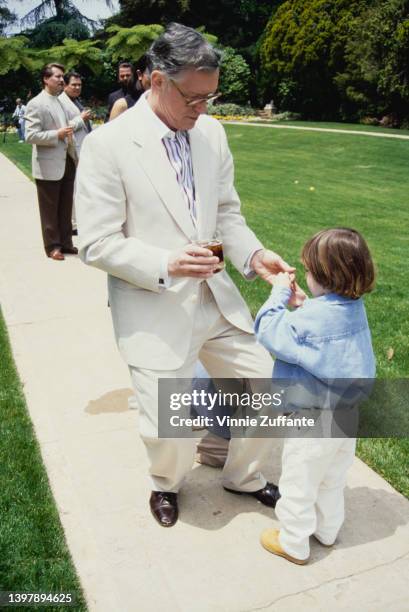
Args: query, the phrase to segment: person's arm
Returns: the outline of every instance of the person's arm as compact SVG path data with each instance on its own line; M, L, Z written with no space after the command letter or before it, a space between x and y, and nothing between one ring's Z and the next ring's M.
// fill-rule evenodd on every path
M26 140L29 144L52 147L57 147L59 140L63 140L68 135L72 132L72 128L68 127L50 130L44 130L40 116L40 110L37 105L31 104L29 103L27 107L25 116L26 128Z
M86 264L91 265L138 287L159 293L163 290L159 283L164 258L169 255L169 251L152 245L134 237L125 237L123 230L126 220L126 196L121 177L111 150L98 138L98 130L84 140L77 172L76 208L80 246L80 257Z
M92 113L89 109L85 110L85 108L81 113L71 118L68 123L71 127L73 127L74 132L77 131L84 129L86 130L87 128L85 121L89 121L91 117Z
M127 110L128 106L126 101L125 98L119 98L114 104L110 113L109 117L109 121L111 121L121 114L125 111Z
M70 119L69 118L68 125L73 128L74 132L78 131L82 129L85 129L85 124L81 115L78 115L74 117Z
M301 346L298 330L299 311L291 312L287 309L292 293L289 276L286 273L278 276L288 277L288 282L278 283L274 286L268 299L258 312L255 321L255 333L258 341L277 358L289 363L298 364L299 362Z
M109 120L110 115L112 108L112 107L116 100L115 93L117 92L113 92L108 95L107 106L107 110L106 115L104 121L106 124Z

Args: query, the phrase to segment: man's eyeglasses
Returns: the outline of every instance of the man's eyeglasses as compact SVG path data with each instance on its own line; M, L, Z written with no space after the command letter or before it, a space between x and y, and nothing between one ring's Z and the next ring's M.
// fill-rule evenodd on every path
M198 104L205 103L211 103L220 97L221 93L217 92L218 93L211 93L204 97L192 98L186 95L179 87L174 79L170 78L170 80L180 94L185 100L187 106L192 107Z

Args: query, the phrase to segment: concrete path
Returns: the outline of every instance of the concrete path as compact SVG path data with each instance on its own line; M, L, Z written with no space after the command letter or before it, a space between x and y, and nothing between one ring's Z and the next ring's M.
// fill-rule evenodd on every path
M338 128L325 128L279 124L267 123L259 123L255 121L222 121L224 124L243 125L255 127L262 127L266 128L298 130L318 132L322 132L340 134L347 134L368 136L409 140L409 135L394 133L383 133L374 131L337 129Z
M346 491L347 519L337 544L330 550L313 543L311 564L299 568L264 551L258 543L259 533L265 527L276 524L273 513L253 499L233 496L221 490L219 470L196 465L180 497L181 517L176 527L166 530L158 526L149 514L145 455L137 431L138 412L128 410L127 399L130 393L127 369L118 356L112 333L103 273L83 265L75 256L59 263L46 258L42 250L35 186L12 164L0 154L0 299L30 412L73 559L84 588L90 611L117 612L240 612L259 610L321 612L345 610L352 612L408 612L409 502L358 459L352 468ZM276 448L270 476L278 481L280 448Z

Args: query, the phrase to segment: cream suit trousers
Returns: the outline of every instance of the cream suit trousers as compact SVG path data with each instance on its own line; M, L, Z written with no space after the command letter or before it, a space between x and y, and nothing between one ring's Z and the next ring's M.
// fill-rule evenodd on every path
M212 378L271 378L273 362L270 355L262 346L257 344L253 335L244 332L233 326L222 316L206 283L203 282L197 298L195 323L188 356L183 366L176 370L164 371L142 369L130 366L131 377L139 409L139 423L140 433L146 447L150 464L151 490L161 491L178 492L186 475L190 470L193 464L197 439L158 438L158 378L193 378L196 361L200 359ZM263 467L271 461L272 440L252 438L247 439L233 438L230 442L228 456L222 473L224 485L235 490L251 492L259 490L265 486L266 480L261 471Z
M342 438L287 438L284 444L282 463L282 473L279 483L281 498L277 503L275 511L280 523L280 544L287 553L299 559L307 559L310 553L309 538L313 533L324 545L333 544L344 521L344 490L347 472L353 461L355 453L356 440Z

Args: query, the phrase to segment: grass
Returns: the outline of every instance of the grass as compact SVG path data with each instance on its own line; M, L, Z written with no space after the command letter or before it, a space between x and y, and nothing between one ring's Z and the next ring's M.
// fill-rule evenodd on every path
M346 140L342 135L323 133L256 129L251 127L226 125L226 129L235 161L237 187L242 200L244 214L249 224L265 245L277 251L290 263L297 266L301 283L306 288L298 255L305 240L322 228L334 226L351 226L363 233L369 245L377 267L378 277L376 290L365 298L377 360L377 372L379 377L385 378L409 376L409 354L408 350L409 322L407 299L409 228L408 164L409 142L369 138L355 135ZM270 288L260 281L248 284L233 270L233 274L254 315L268 294ZM394 358L388 361L387 352L391 346L394 350Z
M277 125L287 125L301 127L310 127L326 129L333 129L351 131L376 132L381 134L394 135L398 136L401 135L407 136L409 133L409 129L402 129L386 128L381 126L377 126L334 122L293 121L269 121L267 120L262 122ZM261 123L258 120L257 123Z
M74 592L76 603L75 608L76 612L87 609L78 579L72 562L46 473L26 405L23 390L14 363L3 318L0 313L0 457L0 481L2 485L0 500L0 590L32 592ZM6 155L31 178L31 146L19 144L14 136L7 136L7 144L3 144L1 134L0 151ZM49 611L67 610L67 606L46 606ZM40 609L26 605L22 610Z
M14 134L6 133L6 142L3 143L4 133L0 132L0 152L7 156L19 169L31 179L32 178L31 169L31 146L25 143L18 143L18 137Z
M0 590L32 592L70 592L75 594L77 612L87 609L67 546L56 506L51 493L49 484L24 398L23 390L16 371L3 318L0 316L0 353L2 357L0 365L0 457L0 480L2 484L0 499ZM62 606L47 606L47 610L67 610ZM22 609L35 609L30 606Z

